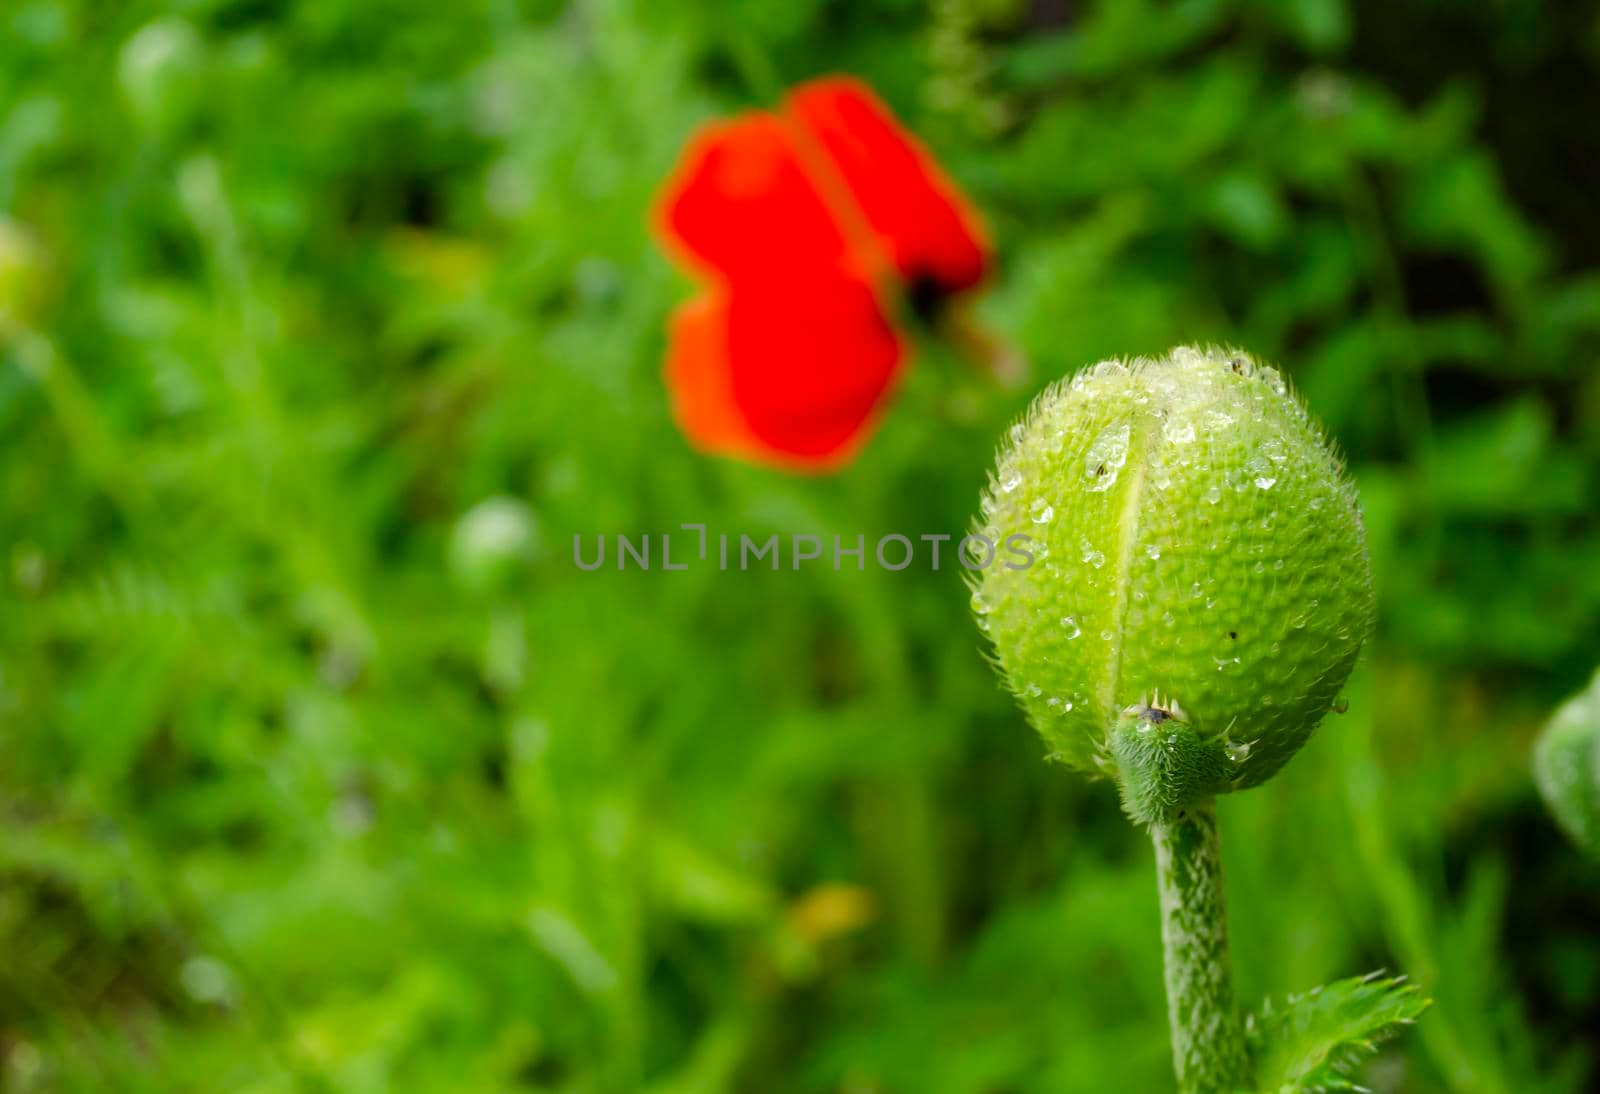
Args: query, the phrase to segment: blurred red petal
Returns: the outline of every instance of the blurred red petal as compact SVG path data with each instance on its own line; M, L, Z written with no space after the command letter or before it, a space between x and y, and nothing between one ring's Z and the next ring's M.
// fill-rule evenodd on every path
M674 175L669 179L657 212L659 234L681 257L735 281L768 277L776 272L804 270L832 271L840 267L848 254L844 231L794 154L791 128L770 114L748 114L733 120L706 125L692 138Z
M947 293L969 288L983 279L990 247L979 218L931 156L900 125L873 92L857 80L831 76L802 85L788 98L788 109L821 146L903 279L932 277Z
M698 447L792 469L824 471L846 462L863 443L898 372L904 350L866 283L841 277L807 292L801 309L788 294L754 290L702 297L681 309L674 322L666 372L680 426Z
M674 413L682 430L701 448L758 459L762 450L734 402L727 345L728 320L726 298L720 294L710 294L693 299L677 309L671 322L665 371L668 388L672 392Z

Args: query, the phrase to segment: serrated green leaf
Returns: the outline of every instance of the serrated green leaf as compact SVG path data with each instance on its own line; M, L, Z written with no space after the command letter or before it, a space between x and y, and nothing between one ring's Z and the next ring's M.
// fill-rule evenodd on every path
M1251 1016L1247 1032L1261 1094L1285 1094L1289 1092L1361 1089L1353 1079L1356 1069L1377 1050L1379 1045L1413 1022L1432 1002L1402 977L1387 979L1377 973L1338 981L1289 998L1281 1005L1267 999L1258 1015Z

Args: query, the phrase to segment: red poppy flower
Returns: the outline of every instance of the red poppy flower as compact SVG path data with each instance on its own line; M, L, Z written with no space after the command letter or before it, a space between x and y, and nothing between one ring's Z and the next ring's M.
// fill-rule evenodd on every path
M680 426L702 448L799 470L829 470L845 462L863 443L906 358L905 343L889 320L903 298L923 303L971 288L983 278L990 251L978 219L946 176L868 88L853 79L830 77L797 87L776 112L751 113L708 125L692 138L657 210L657 231L670 251L705 283L703 294L682 306L673 318L666 372Z

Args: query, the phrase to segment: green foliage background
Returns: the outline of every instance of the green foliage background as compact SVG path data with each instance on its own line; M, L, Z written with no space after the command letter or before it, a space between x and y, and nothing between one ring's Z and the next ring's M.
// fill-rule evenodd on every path
M962 532L1003 427L1037 386L1105 355L1160 352L1178 341L1232 340L1282 364L1347 451L1367 510L1383 619L1348 701L1278 780L1221 804L1241 997L1260 1000L1380 966L1407 971L1437 1004L1367 1069L1379 1091L1582 1091L1600 1081L1600 871L1567 845L1536 802L1526 760L1534 729L1600 661L1600 13L1578 3L967 0L382 3L344 0L9 0L0 7L0 763L0 1080L13 1091L1158 1091L1170 1087L1151 851L1110 790L1053 769L983 658L958 571L577 572L574 534L663 532L691 520L737 535ZM835 69L864 75L927 140L991 218L1002 256L983 311L1034 363L1029 388L1000 394L929 345L863 458L829 479L792 478L695 455L671 426L659 373L666 313L688 291L645 236L645 209L691 128L797 79Z

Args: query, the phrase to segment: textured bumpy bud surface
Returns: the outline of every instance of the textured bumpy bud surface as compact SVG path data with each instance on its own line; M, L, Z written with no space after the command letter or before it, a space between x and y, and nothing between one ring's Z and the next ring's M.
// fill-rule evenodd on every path
M1219 792L1255 785L1278 771L1333 706L1372 625L1374 608L1367 548L1356 497L1319 429L1276 371L1242 353L1182 348L1159 360L1100 363L1042 394L1012 435L983 503L978 532L999 543L1019 533L1032 538L1033 564L1015 570L998 563L983 570L973 600L1009 684L1059 760L1118 775L1129 812L1146 823Z
M1534 752L1534 775L1542 795L1551 811L1576 842L1592 854L1600 855L1600 673L1597 673L1589 688L1571 699L1557 711L1541 735Z

